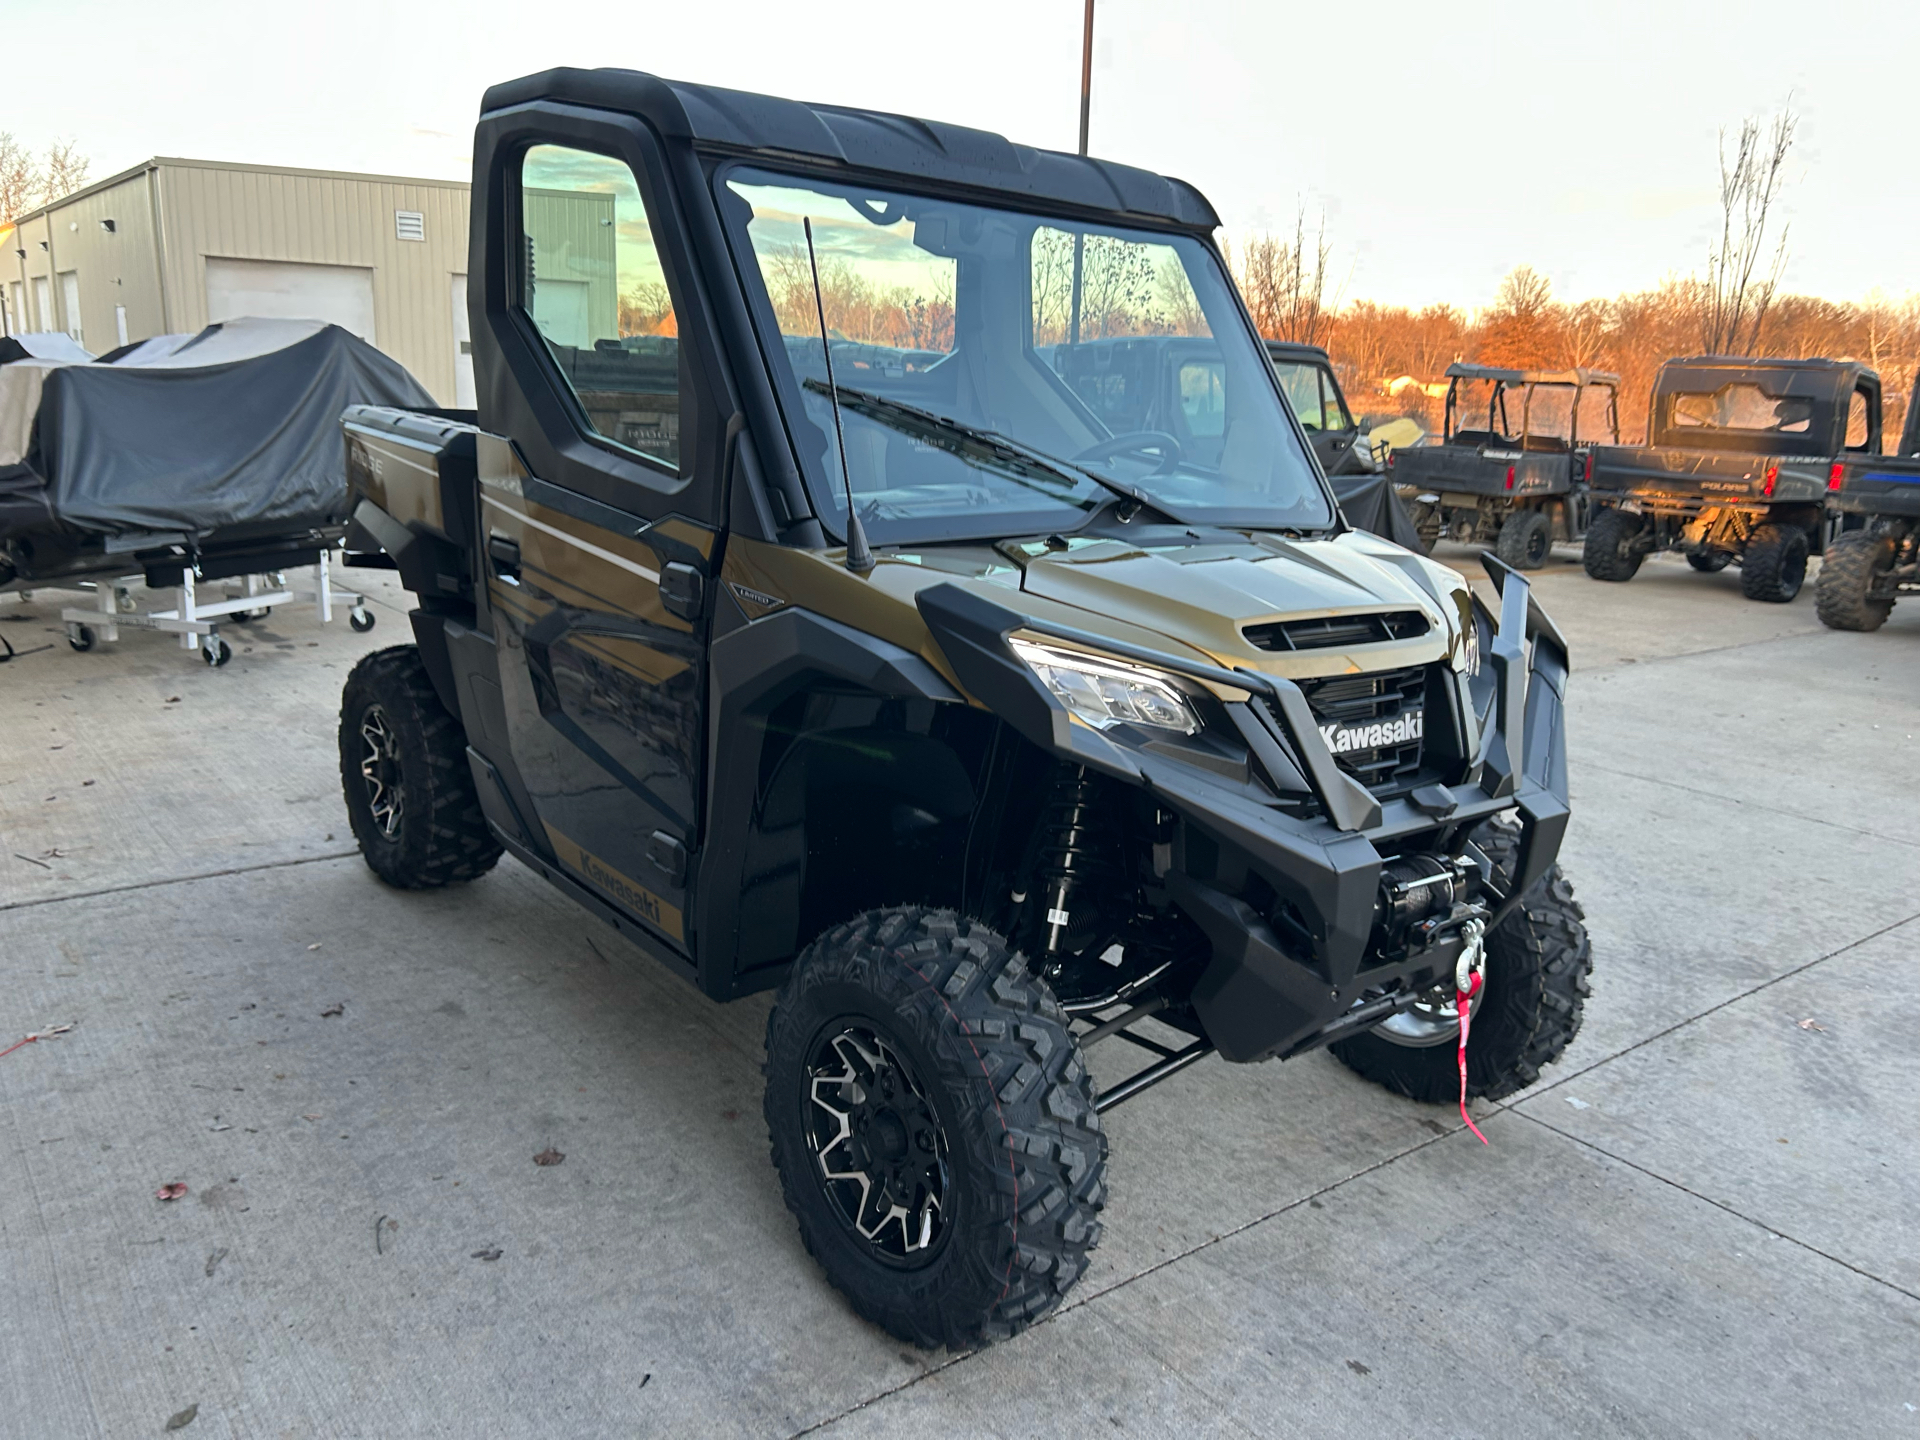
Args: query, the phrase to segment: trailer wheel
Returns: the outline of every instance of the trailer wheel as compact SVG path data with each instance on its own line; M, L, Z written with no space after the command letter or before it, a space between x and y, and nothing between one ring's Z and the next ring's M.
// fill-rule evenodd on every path
M344 689L339 734L342 785L350 822L366 863L383 881L403 889L431 888L474 879L493 867L503 851L486 824L466 753L466 737L460 721L442 706L416 646L398 646L364 656L351 671Z
M860 1315L902 1340L927 1348L965 1349L1016 1333L1052 1309L1083 1272L1099 1235L1107 1144L1095 1111L1093 1085L1059 1003L999 934L951 912L910 907L869 912L824 934L801 953L767 1022L765 1110L774 1161L806 1247Z
M353 608L349 613L349 623L352 630L358 633L366 633L375 628L376 620L375 614L363 606Z
M1750 538L1741 558L1743 592L1748 599L1772 603L1789 603L1798 595L1805 578L1810 548L1808 534L1798 527L1768 523L1757 528Z
M210 668L222 668L231 661L233 652L230 645L224 638L209 635L202 645L201 650L203 659Z
M1623 582L1632 579L1640 567L1643 556L1634 546L1643 525L1640 517L1612 508L1600 509L1593 517L1584 539L1583 566L1590 577L1600 581Z
M1843 533L1826 552L1815 586L1816 613L1828 628L1864 632L1876 631L1888 618L1895 602L1891 597L1875 598L1871 594L1875 578L1892 567L1896 548L1891 536L1858 530Z
M1560 1057L1581 1026L1592 966L1591 947L1571 885L1556 865L1528 892L1523 904L1487 936L1483 990L1473 1006L1467 1053L1469 1096L1498 1100L1536 1082L1544 1066ZM1417 1006L1362 1034L1329 1046L1335 1057L1359 1074L1399 1094L1427 1103L1450 1103L1458 1099L1458 1011L1450 983ZM1519 831L1490 821L1475 832L1474 843L1490 858L1498 877L1510 877L1517 862Z
M1525 570L1537 569L1550 558L1552 542L1552 520L1543 510L1518 510L1509 515L1500 528L1495 547L1496 557L1514 569Z
M70 646L75 652L84 653L93 649L96 642L95 632L88 626L80 624L69 624L68 629L68 638Z

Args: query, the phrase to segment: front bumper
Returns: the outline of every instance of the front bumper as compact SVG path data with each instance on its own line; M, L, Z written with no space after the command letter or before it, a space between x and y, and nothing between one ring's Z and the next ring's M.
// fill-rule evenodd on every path
M1513 811L1521 827L1516 873L1499 915L1553 866L1568 821L1564 711L1568 661L1565 640L1532 599L1525 580L1489 556L1485 562L1500 592L1500 613L1486 648L1492 687L1484 713L1457 687L1473 719L1461 729L1469 744L1448 777L1383 802L1337 766L1299 686L1275 677L1202 665L1033 619L952 585L920 591L920 612L966 688L1028 738L1065 758L1149 789L1180 820L1167 889L1212 946L1190 1000L1207 1037L1230 1062L1296 1054L1376 1023L1453 968L1458 942L1449 938L1390 961L1370 953L1383 863L1390 856L1417 852L1458 854L1473 827L1502 812ZM1015 630L1050 635L1157 668L1249 692L1248 700L1225 706L1263 772L1312 802L1288 807L1221 785L1202 769L1142 748L1121 745L1069 718L1006 643Z

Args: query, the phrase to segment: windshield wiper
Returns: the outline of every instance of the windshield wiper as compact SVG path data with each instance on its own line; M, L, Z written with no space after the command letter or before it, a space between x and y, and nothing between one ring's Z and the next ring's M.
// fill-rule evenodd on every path
M1145 491L1033 448L996 431L976 426L870 391L836 384L832 389L821 379L807 378L802 386L825 396L836 391L843 406L897 430L918 430L941 447L964 457L968 448L977 449L998 460L1015 459L1069 483L1087 479L1126 501L1153 510L1180 525L1188 522Z

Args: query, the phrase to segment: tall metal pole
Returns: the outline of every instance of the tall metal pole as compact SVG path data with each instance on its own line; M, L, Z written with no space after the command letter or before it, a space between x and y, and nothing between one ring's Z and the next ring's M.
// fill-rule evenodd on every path
M1095 0L1085 0L1078 155L1088 156ZM1075 346L1080 342L1084 248L1084 231L1075 231L1071 289L1071 309L1069 343Z
M1088 154L1090 111L1091 77L1093 50L1095 0L1085 0L1084 15L1083 46L1079 125L1079 154L1084 157Z

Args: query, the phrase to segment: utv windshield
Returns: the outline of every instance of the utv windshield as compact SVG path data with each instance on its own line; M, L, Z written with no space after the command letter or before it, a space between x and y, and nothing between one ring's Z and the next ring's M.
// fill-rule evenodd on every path
M724 173L718 191L762 331L776 385L816 509L842 535L846 505L820 325L823 308L853 499L875 543L957 539L1074 529L1107 503L1146 504L1181 522L1315 530L1332 524L1332 508L1282 407L1274 378L1211 251L1191 237L1077 224L1009 210L737 167ZM804 230L811 220L818 292Z

